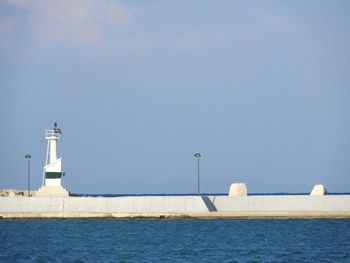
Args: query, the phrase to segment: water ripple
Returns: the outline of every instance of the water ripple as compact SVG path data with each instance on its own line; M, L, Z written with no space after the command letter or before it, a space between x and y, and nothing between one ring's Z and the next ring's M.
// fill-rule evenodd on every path
M350 219L344 219L296 219L294 220L126 220L31 220L26 221L6 220L0 221L0 262L292 262L350 262Z

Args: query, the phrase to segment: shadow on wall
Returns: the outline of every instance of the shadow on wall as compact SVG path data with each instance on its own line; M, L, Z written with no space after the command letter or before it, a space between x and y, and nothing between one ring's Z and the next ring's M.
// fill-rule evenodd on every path
M216 212L217 210L213 203L209 198L210 197L203 196L201 197L207 208L209 212Z

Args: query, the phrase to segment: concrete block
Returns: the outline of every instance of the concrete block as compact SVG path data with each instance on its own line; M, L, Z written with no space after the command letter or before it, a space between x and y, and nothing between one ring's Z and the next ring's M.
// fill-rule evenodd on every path
M69 192L64 188L61 186L42 186L35 194L35 196L40 197L67 197L69 196Z
M318 184L314 186L310 194L311 195L326 195L328 193L324 185Z
M243 183L232 183L229 190L229 196L247 196L247 188L245 184Z

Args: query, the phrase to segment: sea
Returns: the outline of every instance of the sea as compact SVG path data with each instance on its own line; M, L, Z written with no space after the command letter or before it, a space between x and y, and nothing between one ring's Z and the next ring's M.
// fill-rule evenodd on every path
M281 219L211 220L112 220L69 220L0 220L0 262L350 262L350 219Z

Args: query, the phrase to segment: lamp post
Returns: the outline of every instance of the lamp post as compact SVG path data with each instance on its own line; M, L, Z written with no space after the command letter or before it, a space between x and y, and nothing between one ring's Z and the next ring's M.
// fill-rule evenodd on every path
M199 153L195 153L194 156L195 157L197 158L197 183L198 197L200 194L200 160L201 154Z
M32 155L28 154L26 155L25 156L26 160L27 158L27 166L28 182L28 197L30 197L30 164L31 156Z

